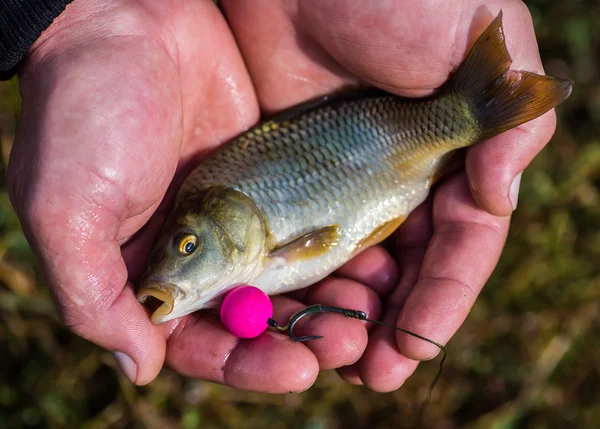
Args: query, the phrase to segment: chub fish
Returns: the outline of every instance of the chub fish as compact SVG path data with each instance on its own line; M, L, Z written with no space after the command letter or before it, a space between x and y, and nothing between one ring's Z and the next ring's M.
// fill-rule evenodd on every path
M511 60L505 44L500 13L477 40L450 80L433 96L421 99L409 99L374 90L324 98L297 106L244 132L206 158L187 178L178 193L174 208L162 229L151 255L148 269L142 277L137 296L142 303L152 300L159 304L153 312L152 322L161 323L201 309L217 306L225 293L239 284L251 284L272 295L306 287L327 276L358 253L388 237L427 196L431 186L442 174L453 152L503 132L540 116L569 97L573 85L570 80L510 70Z

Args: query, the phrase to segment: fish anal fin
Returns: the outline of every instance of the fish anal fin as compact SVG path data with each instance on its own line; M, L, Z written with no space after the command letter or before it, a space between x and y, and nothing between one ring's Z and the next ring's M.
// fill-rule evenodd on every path
M371 247L381 242L387 238L403 223L407 216L401 216L388 221L378 227L368 236L362 240L358 243L355 249L355 254L369 247Z
M276 248L270 252L270 257L280 257L289 262L294 261L299 261L311 259L325 254L338 244L340 233L340 229L339 225L332 225L312 231L301 236L280 247Z

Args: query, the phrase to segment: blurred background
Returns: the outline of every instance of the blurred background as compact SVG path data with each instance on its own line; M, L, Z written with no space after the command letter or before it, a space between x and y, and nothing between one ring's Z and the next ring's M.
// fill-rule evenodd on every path
M559 123L555 138L524 173L519 206L512 220L511 234L499 265L463 327L448 345L449 359L424 419L424 427L449 428L600 428L600 30L600 2L596 0L527 0L534 19L541 53L548 74L572 78L576 83L572 97L558 110ZM397 393L381 394L344 384L334 372L323 372L315 386L305 393L280 396L250 393L183 378L166 370L150 386L135 388L118 372L110 354L71 334L58 320L47 291L8 199L4 177L19 105L16 80L0 84L1 161L0 166L0 428L208 428L228 427L311 428L411 428L419 407L438 368L438 360L421 364L414 376Z

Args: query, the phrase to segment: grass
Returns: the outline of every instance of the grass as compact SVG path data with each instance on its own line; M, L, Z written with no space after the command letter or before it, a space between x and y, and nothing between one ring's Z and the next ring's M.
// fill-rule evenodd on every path
M510 237L499 265L463 327L448 346L450 359L425 417L426 426L441 428L596 428L600 419L600 162L600 33L592 31L600 20L600 6L597 1L573 0L567 2L529 0L547 73L575 79L575 93L559 111L559 127L554 139L524 173L520 203L514 216ZM162 428L167 427L196 428L243 427L298 428L409 427L437 369L437 362L423 363L406 385L394 393L380 394L342 383L334 372L323 373L314 387L305 393L280 396L250 393L183 378L166 370L148 387L134 388L119 374L110 355L67 331L58 321L35 262L8 201L4 177L7 155L13 138L14 112L19 109L15 81L0 85L0 126L2 130L0 174L0 377L0 428Z

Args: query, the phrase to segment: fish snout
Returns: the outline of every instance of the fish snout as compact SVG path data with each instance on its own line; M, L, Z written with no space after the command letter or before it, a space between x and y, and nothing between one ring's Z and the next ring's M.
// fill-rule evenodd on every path
M148 308L153 311L151 319L154 324L158 324L162 323L162 319L173 311L174 307L175 299L185 294L184 293L181 288L174 284L155 281L156 282L150 281L144 283L137 293L137 298L139 302L143 304Z

